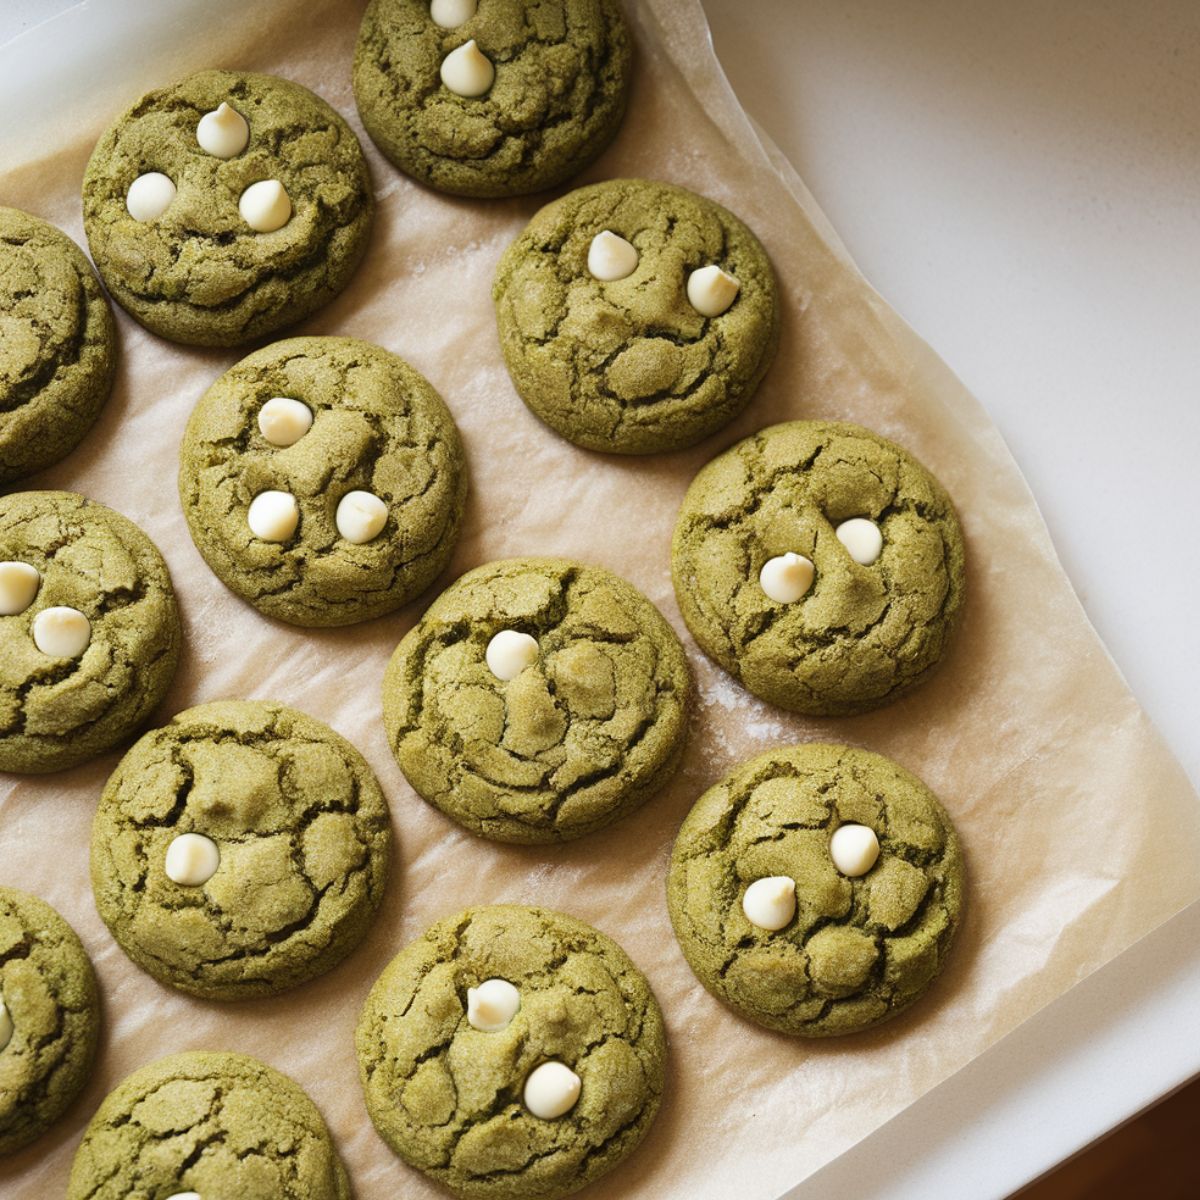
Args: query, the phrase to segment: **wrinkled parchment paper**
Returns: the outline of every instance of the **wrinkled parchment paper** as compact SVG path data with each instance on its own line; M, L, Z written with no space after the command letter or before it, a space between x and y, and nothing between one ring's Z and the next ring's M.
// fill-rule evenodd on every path
M514 395L497 344L488 288L500 254L545 197L504 202L457 201L417 188L367 146L380 205L369 257L343 297L293 332L363 336L401 354L431 379L451 407L468 445L472 488L463 536L451 568L430 594L397 615L343 631L303 631L264 619L220 586L192 547L175 494L176 450L188 412L210 381L241 354L183 349L151 337L119 312L123 361L115 394L84 448L27 486L76 489L131 516L163 549L179 592L187 631L182 668L158 719L218 696L277 697L330 723L365 752L390 798L397 840L394 881L368 942L335 972L282 998L228 1005L200 1002L162 988L127 962L95 915L86 851L94 802L118 755L51 778L0 777L0 880L48 898L79 931L99 970L106 1030L95 1075L80 1103L36 1145L0 1166L0 1192L14 1200L60 1196L82 1128L106 1092L137 1065L182 1048L233 1049L258 1055L301 1081L325 1114L362 1199L441 1194L391 1156L364 1115L351 1037L364 994L390 956L435 919L467 904L512 900L566 909L616 937L650 978L672 1034L668 1093L658 1121L639 1153L588 1193L592 1197L774 1198L867 1134L1199 894L1200 805L1093 633L1058 563L1033 500L999 435L976 401L860 277L797 177L756 135L720 73L697 0L630 0L640 55L630 112L617 143L581 181L636 174L679 182L719 199L747 220L768 247L783 287L781 353L752 405L736 424L689 452L636 460L584 453L541 427ZM689 646L700 698L683 771L666 792L612 829L560 849L520 849L470 838L415 797L391 759L380 723L380 680L388 654L438 588L478 562L527 553L567 555L613 567L661 606ZM673 834L696 796L740 760L775 745L813 738L847 740L891 755L925 779L941 797L960 829L970 868L969 910L947 973L918 1008L874 1033L813 1046L761 1031L723 1008L695 982L669 931L663 885ZM866 424L908 447L942 479L960 509L968 544L970 589L964 627L940 675L905 702L870 716L826 721L798 719L757 702L699 654L679 619L669 580L669 536L687 482L707 459L759 426L793 417L845 418ZM58 132L0 173L0 201L38 213L82 241L78 188L88 151L105 124L141 91L207 65L278 72L318 90L360 131L348 77L361 3L270 0L253 5L198 4L161 52L100 67L96 104L54 116Z

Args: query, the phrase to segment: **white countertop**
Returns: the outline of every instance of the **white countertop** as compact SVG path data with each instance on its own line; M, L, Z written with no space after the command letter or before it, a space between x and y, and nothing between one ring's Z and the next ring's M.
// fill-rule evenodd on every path
M1200 622L1192 618L1200 588L1200 557L1193 532L1200 493L1191 456L1200 444L1200 9L1193 0L1008 0L705 0L719 54L745 107L791 159L869 279L975 392L995 418L1038 498L1067 571L1115 660L1195 782L1199 783ZM917 1104L789 1195L796 1200L890 1200L1003 1197L1200 1070L1200 907L1193 907L1069 993ZM70 0L6 0L0 8L0 42L75 4ZM62 61L78 61L86 48L62 46ZM20 106L4 96L8 118Z

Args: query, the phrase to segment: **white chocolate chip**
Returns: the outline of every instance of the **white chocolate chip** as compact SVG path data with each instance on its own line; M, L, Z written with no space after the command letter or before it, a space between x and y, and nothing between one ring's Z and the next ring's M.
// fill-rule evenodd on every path
M781 603L792 603L804 596L811 586L814 576L814 565L808 558L792 552L788 552L767 561L760 570L759 580L760 586L769 599Z
M229 159L240 153L248 144L250 132L247 120L226 102L222 102L217 109L206 113L199 121L196 131L197 140L202 149L209 154L221 159Z
M4 1050L12 1038L14 1027L12 1019L2 998L0 998L0 1051Z
M535 1117L548 1120L562 1116L573 1108L579 1097L582 1085L580 1077L563 1063L552 1061L538 1066L526 1079L523 1096L525 1105Z
M448 54L441 64L440 72L442 83L453 93L468 98L483 96L492 86L495 78L495 69L492 63L479 49L473 38Z
M636 270L639 260L638 251L629 241L607 229L593 237L589 250L587 264L589 273L599 281L614 281L626 278Z
M284 447L291 446L309 431L313 422L313 412L300 401L286 397L272 397L261 408L258 415L258 426L264 438L273 445Z
M288 223L292 214L292 206L287 191L279 180L270 179L257 182L246 188L239 200L239 211L244 221L256 232L267 233L278 230Z
M0 562L0 616L16 615L28 608L36 596L41 580L40 573L31 565L16 561Z
M42 610L35 616L32 627L32 635L36 646L43 653L51 657L76 658L83 654L90 641L91 627L88 618L74 607L56 606Z
M168 1200L202 1200L200 1193L194 1192L187 1192L185 1193L177 1193L168 1198Z
M175 199L176 193L176 186L168 176L159 172L150 172L139 176L133 181L128 190L126 200L126 207L131 217L140 222L152 221L161 216Z
M704 317L716 317L728 310L733 303L740 288L739 280L716 265L709 265L691 272L687 282L687 295L690 303Z
M882 550L883 542L882 534L878 526L872 521L866 518L853 518L839 524L834 532L855 562L865 566L870 566L876 562Z
M837 869L846 876L855 877L865 875L875 865L880 853L879 841L875 832L870 827L855 823L849 823L838 826L830 841L830 855Z
M519 1010L521 1005L519 990L506 980L496 978L485 981L477 988L469 988L467 993L468 1005L467 1018L470 1025L475 1029L486 1032L496 1032L507 1028Z
M443 28L455 28L471 19L476 13L478 0L432 0L430 14L434 23Z
M776 931L785 927L794 917L796 909L795 881L788 876L765 877L755 881L745 891L742 902L743 911L747 919L757 927L770 931Z
M487 665L496 677L506 682L515 678L538 659L540 651L537 641L529 634L512 630L502 630L490 639L485 654Z
M215 874L220 862L220 852L216 843L204 835L193 833L184 833L174 838L168 847L165 857L164 870L169 879L183 886L199 886L205 883Z
M371 541L379 535L387 522L388 510L386 503L376 495L362 490L354 490L343 496L336 511L336 525L340 535L353 544L363 544Z
M295 531L299 520L299 511L297 502L292 494L282 491L268 490L257 495L249 506L247 518L250 529L256 537L269 542L283 542L289 539Z

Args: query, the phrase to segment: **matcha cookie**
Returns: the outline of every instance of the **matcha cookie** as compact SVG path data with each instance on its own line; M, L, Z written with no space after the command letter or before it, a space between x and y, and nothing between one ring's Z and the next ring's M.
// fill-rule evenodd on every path
M111 391L116 361L115 331L108 303L83 252L60 230L17 209L0 207L0 484L19 479L61 459L77 445L92 426Z
M128 752L106 784L92 827L91 876L98 912L130 959L161 982L215 1000L274 994L326 972L344 959L364 937L382 900L388 869L390 830L387 804L367 763L349 743L317 720L273 702L232 700L205 704L182 712L166 726L148 733Z
M188 423L182 445L179 485L183 508L196 547L221 581L268 616L302 626L343 626L391 612L425 589L449 561L458 533L467 490L463 447L451 414L430 384L404 361L374 345L347 338L293 338L264 347L227 370L199 401Z
M116 512L74 493L48 491L17 493L0 498L0 771L42 773L73 766L112 748L142 725L164 696L177 666L181 637L177 607L166 565L152 542L136 526Z
M844 423L796 421L769 427L733 446L701 470L686 493L674 535L672 561L675 590L684 619L702 649L761 698L794 711L817 715L846 715L888 704L925 680L941 660L959 616L965 590L963 538L952 503L939 483L904 449L862 427Z
M251 1057L237 1053L194 1051L168 1056L134 1072L106 1097L84 1134L73 1164L66 1200L235 1200L350 1200L349 1181L320 1112L302 1089L286 1076Z
M501 259L493 288L501 345L514 386L529 408L560 435L587 449L633 454L667 451L694 444L725 425L744 409L772 361L778 341L779 321L775 278L763 247L741 221L716 203L678 187L639 180L616 180L578 189L541 209Z
M684 822L674 846L668 884L669 913L682 951L704 987L743 1015L771 1029L803 1037L822 1037L859 1031L886 1020L918 1000L941 970L953 939L963 901L963 865L956 834L942 805L918 779L882 755L845 746L808 744L762 754L739 767L700 797Z
M311 314L343 290L365 250L373 214L373 199L363 153L350 127L328 104L302 86L273 76L208 70L143 96L101 137L88 164L83 187L84 225L94 260L112 296L147 329L174 342L228 347L268 335Z
M655 607L636 589L607 570L558 559L529 558L490 563L466 574L445 591L401 642L387 667L384 683L384 719L390 745L408 781L428 801L475 834L505 842L542 843L571 839L603 827L637 807L666 783L678 764L686 737L691 682L680 641Z
M356 1044L367 1109L381 1136L400 1157L465 1200L553 1200L578 1190L608 1172L637 1147L656 1115L664 1083L665 1034L660 1009L644 977L614 941L573 917L544 909L503 905L470 909L434 925L389 964L369 994L359 1022Z
M629 33L616 0L481 0L373 0L364 16L354 63L353 86L363 125L383 153L401 170L440 191L472 197L512 196L556 186L593 161L614 139L625 110L632 53Z
M99 1000L92 966L78 937L55 910L41 900L11 888L0 886L0 1157L28 1145L62 1115L87 1082L95 1055L99 1029Z

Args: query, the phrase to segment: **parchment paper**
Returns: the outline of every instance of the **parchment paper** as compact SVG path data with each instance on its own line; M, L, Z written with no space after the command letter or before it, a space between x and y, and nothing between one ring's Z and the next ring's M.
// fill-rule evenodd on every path
M0 878L49 899L79 931L99 970L106 1032L95 1076L80 1103L36 1145L0 1166L0 1193L17 1200L60 1195L83 1127L105 1093L137 1065L184 1048L234 1049L256 1054L300 1080L324 1111L362 1198L441 1194L387 1151L364 1115L351 1036L365 992L390 956L434 919L469 903L530 902L566 909L617 937L652 981L672 1035L668 1093L658 1122L638 1154L587 1194L595 1200L633 1196L769 1200L818 1169L1200 893L1200 805L1094 635L1058 563L1035 504L993 424L942 363L863 281L793 171L759 141L720 73L697 0L628 2L640 52L630 113L616 145L581 181L634 174L680 182L722 201L746 219L768 247L783 287L781 353L753 404L737 423L690 452L635 460L583 453L540 426L514 395L498 350L488 290L497 258L545 197L498 203L456 201L417 188L367 147L381 205L368 259L344 296L294 332L367 337L403 355L436 384L459 422L469 451L472 488L463 538L450 570L429 595L395 616L341 631L309 632L270 622L225 591L192 548L175 494L176 449L188 413L205 386L241 354L186 350L152 338L119 312L123 360L116 392L84 448L27 486L73 488L129 514L164 550L180 595L187 630L183 666L157 721L189 705L221 696L277 697L330 723L365 752L390 798L397 841L394 881L369 941L333 974L282 998L228 1005L191 1000L159 986L128 963L96 916L88 883L87 848L93 804L118 754L59 776L0 779ZM610 566L644 590L674 622L690 652L701 697L682 774L662 796L609 830L558 850L501 847L468 836L416 798L392 762L380 724L380 681L387 655L435 592L471 565L524 553L563 554ZM676 828L696 796L740 760L774 745L815 738L848 740L892 755L935 788L960 828L970 867L969 909L948 972L917 1009L873 1033L814 1046L768 1034L729 1013L698 986L673 941L665 909L664 874ZM755 428L795 416L859 421L906 445L942 479L957 503L967 534L970 588L964 627L940 675L908 700L871 716L823 721L798 719L758 703L699 654L679 619L669 580L669 536L687 482L706 460ZM318 90L359 129L348 75L361 4L332 1L202 3L167 36L148 30L147 53L97 65L93 104L52 114L57 134L6 152L0 199L44 216L82 242L78 187L88 152L104 125L142 90L208 65L278 72Z

